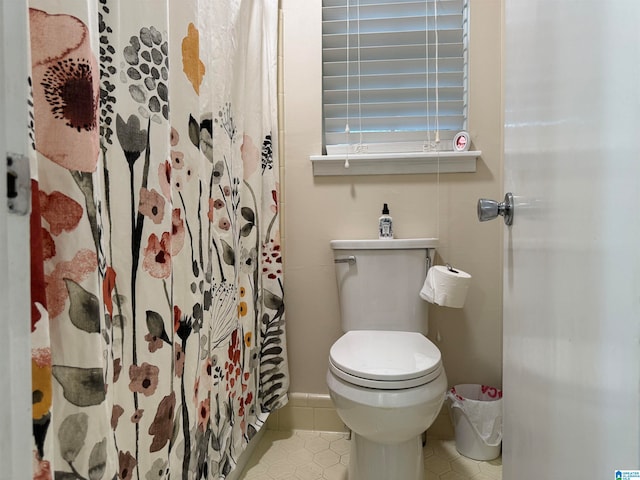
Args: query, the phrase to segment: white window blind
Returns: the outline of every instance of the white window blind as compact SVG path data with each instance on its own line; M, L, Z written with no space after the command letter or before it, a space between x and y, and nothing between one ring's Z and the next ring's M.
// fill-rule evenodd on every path
M323 106L325 145L328 154L349 152L364 153L452 150L452 140L456 133L466 129L466 78L467 0L323 0ZM440 144L436 145L436 129L439 130Z

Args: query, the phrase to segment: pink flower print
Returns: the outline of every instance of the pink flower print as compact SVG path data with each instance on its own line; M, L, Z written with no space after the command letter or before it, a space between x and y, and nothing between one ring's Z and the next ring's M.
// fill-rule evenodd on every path
M129 387L130 391L144 394L146 396L153 395L158 385L159 380L158 378L159 368L153 365L151 365L145 362L141 366L131 365L129 371L130 382Z
M184 353L180 344L174 341L174 362L175 374L178 378L182 377L184 371L185 357Z
M214 211L215 207L214 202L215 204L214 199L210 198L208 200L209 207L208 212L208 218L211 223L214 221Z
M202 376L207 377L211 378L212 377L213 365L211 358L207 358L202 367Z
M187 168L185 172L185 174L187 182L191 181L191 180L193 177L193 172L192 168Z
M183 248L185 236L185 226L184 221L180 218L181 210L177 208L172 211L172 221L171 244L171 255L176 256L181 250Z
M197 408L198 403L199 387L200 379L199 375L194 383L193 403Z
M164 198L154 189L150 190L150 191L145 188L140 188L140 197L138 211L150 219L156 224L161 224L164 214Z
M144 409L137 409L131 417L131 422L135 424L135 423L139 423L143 415Z
M91 48L91 37L86 25L76 17L62 14L51 15L41 10L29 9L32 70L32 80L35 125L36 149L48 159L67 169L88 172L95 171L99 153L98 107L99 103L99 67Z
M227 231L230 229L230 223L228 219L226 218L222 218L218 223L218 227L222 230Z
M114 431L117 428L118 422L124 411L123 407L117 404L115 404L112 408L111 423L111 427Z
M182 169L184 165L184 154L181 152L173 150L171 150L172 167L175 169Z
M171 127L170 136L170 144L171 146L175 146L179 143L179 139L180 139L178 131L173 127Z
M183 180L181 175L172 175L173 186L175 190L179 192L182 191L183 187Z
M246 181L257 169L261 158L261 151L253 142L250 136L245 134L243 137L243 143L240 149L241 151L241 155L244 168L243 177Z
M52 475L50 463L49 461L43 460L40 458L36 450L33 451L34 455L32 463L33 475L33 480L52 480Z
M171 176L172 170L171 165L167 160L159 165L158 172L158 178L161 190L164 196L167 200L171 199Z
M133 473L137 463L136 459L133 457L129 451L125 453L120 450L118 459L119 463L119 469L118 476L120 480L131 480L133 477Z
M169 278L171 271L170 236L168 232L164 232L160 240L155 234L151 234L148 240L148 244L144 251L143 269L155 278L164 279Z
M64 280L69 279L79 284L86 279L88 275L97 269L97 257L95 252L85 249L78 251L71 261L57 263L54 269L50 274L45 276L47 303L47 309L52 320L63 312L65 308L65 303L68 297L68 291Z
M45 229L41 227L42 239L42 256L43 256L42 260L45 261L54 258L56 254L56 248L54 240L50 233ZM33 248L33 242L32 245Z
M40 348L34 348L31 353L33 362L40 368L50 367L52 364L51 350L50 347L42 347Z
M206 429L209 421L210 415L210 407L208 398L200 402L198 409L198 427L203 433Z
M163 340L155 336L150 333L147 333L144 338L146 342L147 340L148 346L148 350L152 353L163 347Z
M44 192L40 190L39 197L41 216L48 222L51 234L58 236L64 231L70 232L76 228L82 218L84 211L83 207L77 202L66 195L58 191L54 191L48 195Z

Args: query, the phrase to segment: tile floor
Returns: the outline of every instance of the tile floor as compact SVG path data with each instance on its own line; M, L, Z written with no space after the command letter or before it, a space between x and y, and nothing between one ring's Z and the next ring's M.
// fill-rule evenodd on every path
M349 441L346 433L338 433L300 430L288 431L267 430L240 478L242 480L347 480L347 474L349 458ZM425 480L502 480L502 467L501 458L487 462L480 462L469 459L457 453L454 439L429 436L423 451L426 473Z

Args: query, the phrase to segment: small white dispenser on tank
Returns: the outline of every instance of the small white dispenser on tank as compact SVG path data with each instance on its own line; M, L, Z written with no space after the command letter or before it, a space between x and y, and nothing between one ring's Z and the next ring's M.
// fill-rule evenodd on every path
M379 219L379 238L384 239L393 238L393 223L392 218L389 211L388 204L384 203L382 211L382 214Z

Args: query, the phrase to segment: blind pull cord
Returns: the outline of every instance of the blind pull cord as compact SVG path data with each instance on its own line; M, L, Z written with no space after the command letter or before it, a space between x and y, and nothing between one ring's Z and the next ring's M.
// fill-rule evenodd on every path
M438 0L434 0L434 17L435 39L435 84L436 106L436 137L435 135L436 149L440 142L439 121L439 65L438 67L439 59L439 47L438 24Z
M350 92L350 0L347 0L346 7L346 64L346 122L345 126L346 142L347 147L346 152L344 167L347 170L350 166L349 161L350 139L349 114Z

